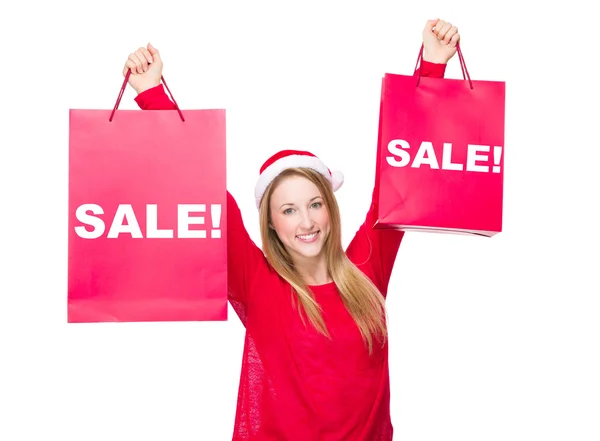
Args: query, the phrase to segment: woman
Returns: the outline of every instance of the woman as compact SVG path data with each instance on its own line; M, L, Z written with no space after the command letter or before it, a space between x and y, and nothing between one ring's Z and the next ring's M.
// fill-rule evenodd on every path
M259 213L263 252L254 244L244 227L240 211L233 197L228 193L228 269L229 299L246 328L245 343L233 440L282 441L288 440L309 441L390 441L392 437L385 300L390 276L403 233L373 229L377 210L375 198L365 220L345 253L341 244L340 214L334 193L342 184L343 176L337 172L332 173L317 157L308 152L285 150L265 161L254 191ZM149 44L129 56L122 73L132 70L129 83L137 92L136 102L143 109L175 109L160 83L162 64L159 52ZM427 21L423 34L424 49L421 75L443 77L446 63L454 54L460 37L457 28L441 20Z

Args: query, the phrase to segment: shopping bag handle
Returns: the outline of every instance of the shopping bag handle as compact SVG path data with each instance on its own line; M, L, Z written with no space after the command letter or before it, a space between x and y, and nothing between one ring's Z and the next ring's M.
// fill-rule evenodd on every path
M131 74L131 70L128 70L126 74L119 94L115 105L109 118L109 122L112 122L113 117L120 103L122 97L126 88L129 78ZM162 75L161 76L161 80L170 96L175 106L175 107L179 114L182 121L185 122L185 119L170 90Z
M468 80L471 89L473 89L473 85L464 60L461 49L459 44L457 43L456 48L457 46L457 52L464 80ZM417 81L416 86L418 87L420 82L423 56L424 45L422 43L420 50L414 70L416 71L418 66L418 70Z

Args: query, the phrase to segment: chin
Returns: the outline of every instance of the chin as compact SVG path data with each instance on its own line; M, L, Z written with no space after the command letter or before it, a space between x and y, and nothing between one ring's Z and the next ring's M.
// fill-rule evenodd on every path
M296 250L296 253L304 258L309 258L309 259L321 257L323 251L324 250L320 249L318 250L313 252L313 251L308 252L304 250L300 251L301 250Z
M305 258L316 258L321 256L324 251L324 247L322 243L314 244L309 246L305 245L302 245L294 247L295 254L299 255Z

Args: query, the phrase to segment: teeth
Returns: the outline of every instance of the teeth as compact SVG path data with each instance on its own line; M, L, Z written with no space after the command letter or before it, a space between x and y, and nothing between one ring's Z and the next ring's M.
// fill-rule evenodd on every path
M311 233L313 234L305 235L298 235L297 237L303 240L309 240L315 237L317 233Z

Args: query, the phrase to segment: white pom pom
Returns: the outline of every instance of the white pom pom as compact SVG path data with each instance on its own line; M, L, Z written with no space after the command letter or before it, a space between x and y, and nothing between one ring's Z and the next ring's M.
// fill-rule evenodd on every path
M344 175L339 171L334 171L330 174L332 174L332 187L334 192L338 190L342 185L344 181Z

